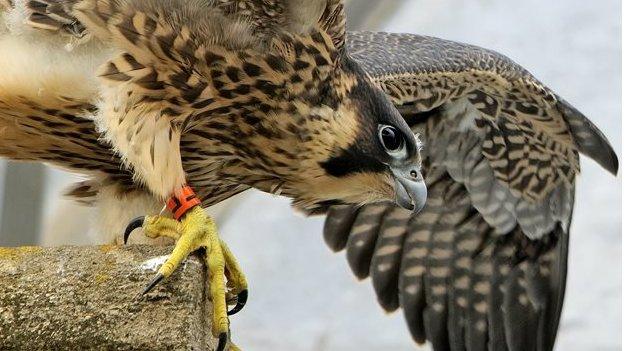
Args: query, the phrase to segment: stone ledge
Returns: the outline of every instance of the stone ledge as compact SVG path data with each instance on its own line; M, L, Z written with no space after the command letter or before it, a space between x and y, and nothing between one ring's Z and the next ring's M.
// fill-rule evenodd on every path
M152 278L164 255L168 254L172 248L140 245L131 245L125 247L105 246L40 248L36 247L0 248L0 349L38 350L43 349L103 349L126 350L212 350L216 344L211 335L210 320L212 307L206 299L205 268L195 256L188 260L174 274L146 296L141 298L136 297Z

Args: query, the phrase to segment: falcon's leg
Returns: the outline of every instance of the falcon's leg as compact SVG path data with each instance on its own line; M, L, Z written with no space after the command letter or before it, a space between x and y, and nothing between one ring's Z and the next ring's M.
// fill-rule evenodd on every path
M144 290L143 294L147 293L163 279L171 275L180 264L186 258L193 252L200 249L204 250L203 257L207 266L210 289L209 293L213 306L213 312L212 331L214 336L219 338L219 345L217 350L223 350L228 339L229 325L228 316L241 310L247 299L247 282L235 258L229 249L219 237L214 220L205 214L198 201L191 202L192 207L179 217L180 211L173 211L177 218L184 217L179 220L161 216L152 216L140 217L129 225L124 236L124 241L134 228L142 227L147 237L169 237L177 240L175 247L167 260L159 269L157 274ZM231 311L227 312L227 301L236 299L236 305ZM178 209L187 206L183 201L191 196L181 195ZM236 350L235 346L229 348Z

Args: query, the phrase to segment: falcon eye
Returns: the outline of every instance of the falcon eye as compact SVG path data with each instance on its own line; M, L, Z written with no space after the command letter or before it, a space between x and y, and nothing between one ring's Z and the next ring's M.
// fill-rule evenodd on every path
M399 130L392 126L386 125L381 125L379 129L379 138L383 146L387 153L393 156L404 156L405 152L405 140L403 134Z

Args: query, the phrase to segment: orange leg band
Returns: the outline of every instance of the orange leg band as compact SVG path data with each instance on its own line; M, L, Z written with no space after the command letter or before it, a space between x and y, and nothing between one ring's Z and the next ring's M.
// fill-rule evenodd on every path
M173 214L175 219L178 220L184 216L184 214L194 207L200 205L201 201L197 197L195 193L189 185L185 185L175 194L167 201L167 207Z

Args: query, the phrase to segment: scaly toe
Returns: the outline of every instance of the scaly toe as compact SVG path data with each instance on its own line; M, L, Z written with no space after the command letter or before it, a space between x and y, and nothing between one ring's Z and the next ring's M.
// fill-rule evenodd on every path
M221 246L221 250L224 256L225 261L226 275L228 281L228 285L231 289L232 293L237 293L236 305L232 310L228 311L228 315L232 315L242 310L246 303L248 298L248 285L245 277L234 255L222 239L220 242Z
M178 239L171 253L165 262L160 266L156 275L143 291L142 296L150 291L160 282L171 275L177 268L183 260L187 258L190 254L198 249L206 246L207 227L200 221L189 218L192 213L196 217L202 214L194 210L183 221L188 225L180 225L180 222L167 217L157 216L149 216L142 219L142 227L147 236L155 238L161 236ZM138 227L140 220L136 219L129 227L134 228Z
M203 256L207 269L210 289L209 293L213 306L213 335L217 336L219 340L217 351L223 351L227 346L228 342L229 320L228 315L232 315L242 310L246 303L248 298L247 282L234 256L224 243L219 238L214 221L204 213L200 207L195 207L188 212L182 221L177 221L168 217L158 216L139 217L130 223L124 234L124 242L133 230L142 227L146 236L153 237L165 236L177 239L175 246L168 258L159 268L158 272L144 290L141 295L147 294L163 280L170 276L180 264L184 260L193 252L202 248L206 250ZM226 300L227 290L225 280L227 280L232 293L236 295L236 305L228 312ZM232 344L231 348L238 349Z

